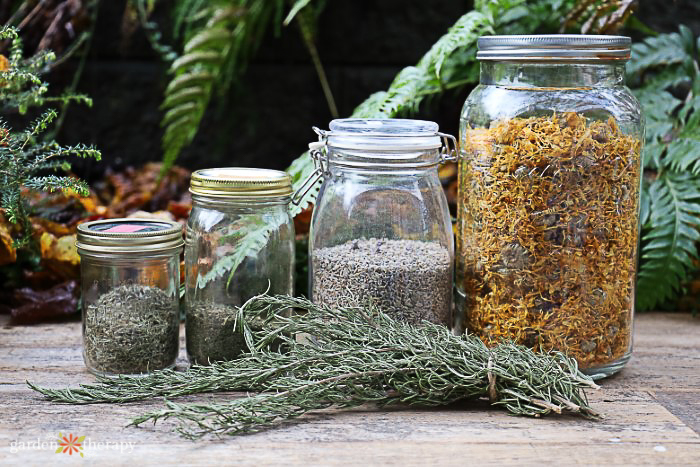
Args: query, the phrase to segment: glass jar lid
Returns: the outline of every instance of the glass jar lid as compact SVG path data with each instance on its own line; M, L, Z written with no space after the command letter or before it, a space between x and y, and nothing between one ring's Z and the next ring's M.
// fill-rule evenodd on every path
M119 218L94 221L81 224L78 227L76 247L79 253L95 253L146 254L158 253L180 248L184 244L181 225L175 222L163 220L132 218Z
M328 146L340 149L345 149L389 151L437 149L442 146L441 136L438 131L439 127L437 123L429 121L406 119L336 119L330 122L330 131L315 130L326 139Z
M624 36L598 35L576 35L554 34L552 35L515 35L483 36L478 39L478 46L477 59L489 61L613 61L621 60L627 61L630 57L631 38Z
M252 168L212 168L199 170L192 174L190 188L191 194L215 197L275 198L288 196L292 194L292 179L287 173L275 170Z

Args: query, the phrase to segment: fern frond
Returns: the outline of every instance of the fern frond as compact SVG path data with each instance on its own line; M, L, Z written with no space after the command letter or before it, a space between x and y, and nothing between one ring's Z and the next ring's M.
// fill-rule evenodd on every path
M201 289L207 284L212 281L227 276L226 289L228 289L233 279L238 268L246 258L254 258L267 246L271 233L280 228L284 219L280 216L276 216L267 220L267 223L257 223L245 225L235 232L234 237L230 236L222 237L221 241L233 246L233 252L217 261L207 273L197 278L197 289Z
M645 39L642 43L633 44L631 48L631 58L627 65L627 73L631 75L641 72L649 68L678 63L682 63L686 57L686 53L681 35L675 32L673 33L663 34Z
M648 220L643 228L640 255L640 266L637 289L637 305L640 310L652 309L675 295L690 270L694 269L693 260L698 258L696 243L700 238L700 234L697 229L700 224L700 178L687 174L676 174L665 171L648 187L649 207Z
M692 131L685 131L680 134L668 144L666 156L664 162L674 170L682 172L689 171L696 175L700 175L700 129L697 128Z
M170 68L172 79L167 88L161 109L165 112L161 124L165 129L162 141L164 155L163 172L167 171L175 161L183 148L191 143L194 138L214 92L228 89L231 79L243 70L250 54L256 49L272 19L284 5L284 1L239 0L228 2L219 1L210 3L193 0L181 0L176 8L176 33L188 18L196 17L205 20L195 27L196 20L188 20L188 33L182 56L174 60Z
M641 105L646 119L646 139L648 143L653 143L661 140L674 129L674 124L673 113L680 105L682 102L667 91L649 86L633 91Z
M166 88L165 97L161 109L165 112L161 124L165 129L162 142L164 151L163 173L170 169L182 149L193 140L212 94L212 89L220 75L222 66L229 49L229 45L232 35L231 25L225 24L218 20L213 25L192 37L185 46L185 53L171 64L170 72L174 77Z
M473 11L463 16L449 29L448 33L435 43L426 56L421 61L426 60L434 70L435 76L439 79L441 75L441 69L446 59L457 50L472 45L479 36L487 32L494 33L492 27L493 21L481 12Z

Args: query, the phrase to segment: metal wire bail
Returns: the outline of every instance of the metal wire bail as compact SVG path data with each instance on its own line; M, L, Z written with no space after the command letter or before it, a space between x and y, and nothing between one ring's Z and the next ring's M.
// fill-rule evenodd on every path
M297 207L306 195L316 184L328 170L327 150L326 141L326 132L314 126L313 129L319 136L319 141L315 142L309 144L310 156L314 163L314 170L303 182L293 196L291 203Z
M460 155L458 145L456 138L452 135L444 133L438 132L437 134L442 139L443 145L441 151L440 163L455 162L459 160Z

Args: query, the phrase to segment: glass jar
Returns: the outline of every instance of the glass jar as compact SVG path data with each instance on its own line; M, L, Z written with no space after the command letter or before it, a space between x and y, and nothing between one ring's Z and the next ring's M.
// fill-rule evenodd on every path
M324 176L312 218L309 247L310 265L310 296L315 303L333 307L356 306L374 306L399 319L416 324L424 320L451 326L453 259L453 237L447 202L438 177L438 163L455 156L448 148L450 136L438 132L438 125L433 122L397 119L376 120L368 119L341 119L330 122L330 132L316 129L321 141L311 145L318 172Z
M477 58L481 61L480 84L469 94L461 115L460 138L463 157L460 163L456 289L459 312L465 315L468 329L490 344L505 338L537 350L558 350L576 358L582 370L599 378L620 371L631 355L638 241L643 127L640 106L624 83L626 61L630 52L630 38L615 36L552 35L548 36L493 36L479 38Z
M250 168L220 168L195 171L192 176L190 189L193 205L186 229L185 268L186 346L190 363L204 365L211 362L230 360L247 350L242 333L235 328L236 308L252 297L264 293L292 295L293 291L294 253L294 227L288 208L292 192L291 179L285 172Z
M179 309L180 255L183 243L181 226L175 222L147 219L111 219L84 223L78 226L76 247L81 258L83 357L88 370L97 375L110 376L121 374L138 374L173 367L178 354L179 338Z

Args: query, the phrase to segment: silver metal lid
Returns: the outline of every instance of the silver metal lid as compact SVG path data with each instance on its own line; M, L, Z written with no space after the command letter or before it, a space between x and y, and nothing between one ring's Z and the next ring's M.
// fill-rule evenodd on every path
M626 62L630 57L631 38L624 36L596 35L562 35L523 35L483 36L478 39L478 46L477 59L488 61L615 61L621 60Z
M181 225L175 222L151 219L129 218L119 218L94 221L81 224L78 227L76 246L80 254L102 254L143 255L178 250L184 245Z
M406 119L336 119L330 122L330 131L315 130L326 139L328 146L340 149L368 150L377 152L386 151L417 150L436 149L442 146L441 136L438 131L439 127L437 123L429 121Z

